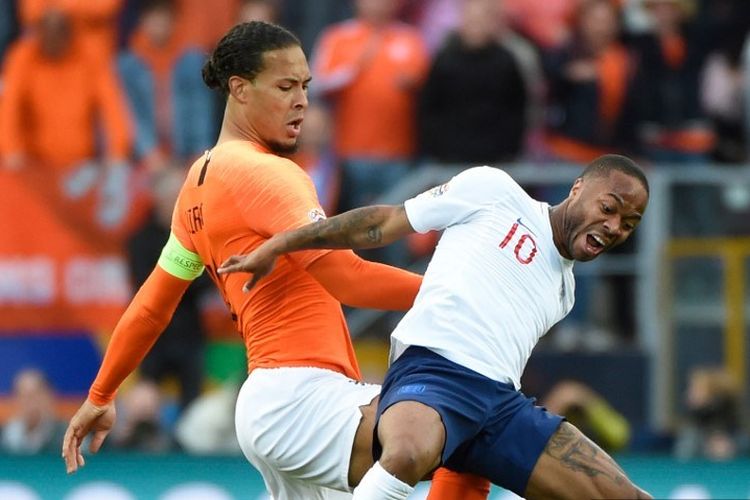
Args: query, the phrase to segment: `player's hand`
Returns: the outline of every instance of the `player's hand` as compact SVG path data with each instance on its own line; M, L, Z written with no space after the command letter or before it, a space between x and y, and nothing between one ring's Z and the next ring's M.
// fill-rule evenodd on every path
M238 272L243 272L252 273L251 279L246 282L243 287L243 291L247 292L254 287L257 282L272 271L278 256L276 252L272 250L271 240L264 242L264 243L250 253L245 255L235 255L226 260L216 271L220 274L226 274Z
M89 447L90 453L97 453L114 423L116 416L114 401L102 406L96 406L87 399L72 418L65 433L62 448L62 457L65 461L66 469L68 474L75 472L79 468L86 464L80 449L83 439L93 431L93 435Z

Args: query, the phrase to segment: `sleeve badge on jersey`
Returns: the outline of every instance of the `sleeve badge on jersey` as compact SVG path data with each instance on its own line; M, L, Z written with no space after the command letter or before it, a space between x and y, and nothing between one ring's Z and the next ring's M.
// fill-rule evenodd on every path
M427 190L427 194L433 197L438 197L444 194L448 191L449 187L449 183L445 183L445 184L440 185L433 188L428 191Z
M326 216L322 209L318 208L314 208L308 212L308 218L309 218L311 222L315 222L326 219Z

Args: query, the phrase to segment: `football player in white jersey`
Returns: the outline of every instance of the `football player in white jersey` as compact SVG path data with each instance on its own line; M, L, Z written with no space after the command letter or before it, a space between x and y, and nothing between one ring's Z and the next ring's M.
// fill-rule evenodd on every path
M444 230L414 305L392 334L391 364L381 392L374 444L375 463L355 490L354 499L406 499L418 481L440 464L459 472L471 472L527 498L651 498L633 483L609 456L571 424L541 408L520 392L520 377L537 340L572 309L574 293L573 261L588 261L627 240L643 217L649 194L647 178L633 161L620 155L605 155L593 161L574 182L567 198L555 207L532 199L507 173L491 167L476 167L464 171L445 184L404 202L404 206L366 206L290 232L276 234L250 255L230 257L219 272L253 272L248 288L270 271L277 256L296 250L315 248L367 248L384 245L413 232Z

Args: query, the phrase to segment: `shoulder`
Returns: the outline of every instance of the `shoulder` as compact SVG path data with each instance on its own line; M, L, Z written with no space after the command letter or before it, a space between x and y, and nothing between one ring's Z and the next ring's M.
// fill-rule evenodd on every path
M493 186L506 185L510 184L517 185L510 175L502 169L488 166L477 166L466 169L456 176L456 180L460 178L463 182L489 184Z
M476 200L491 201L496 201L502 199L506 199L510 196L528 196L520 185L506 172L500 168L485 166L480 166L467 169L456 176L450 183L456 184L456 188L466 192L466 194Z
M216 160L216 167L220 172L222 177L228 180L243 180L242 185L246 186L250 183L260 188L281 187L289 189L299 186L305 186L309 180L309 176L294 162L286 158L270 153L259 151L246 144L240 143L225 146L218 150L212 160ZM238 185L234 181L231 185Z

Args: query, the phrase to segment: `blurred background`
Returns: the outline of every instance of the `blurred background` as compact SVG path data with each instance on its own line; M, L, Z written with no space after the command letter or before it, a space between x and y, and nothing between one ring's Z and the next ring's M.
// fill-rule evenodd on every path
M240 454L233 428L234 397L247 372L244 348L223 304L207 280L198 279L186 295L171 324L142 365L118 393L118 423L101 454L74 476L66 477L59 453L64 425L85 396L119 315L153 266L168 235L172 206L188 164L216 141L224 102L202 84L200 68L216 41L235 23L257 19L281 23L300 36L312 68L311 102L295 159L313 178L328 215L371 202L399 203L473 165L487 164L508 170L534 197L557 204L587 162L606 151L631 155L648 171L652 198L642 225L627 245L588 264L577 264L576 308L539 343L524 374L523 391L572 421L617 458L636 483L661 498L750 498L748 351L750 297L750 0L47 0L0 0L0 453L0 499L265 498L262 480ZM379 383L386 368L389 332L399 317L378 311L350 310L346 312L365 378ZM439 235L428 233L364 256L423 271ZM513 497L496 488L491 498Z

